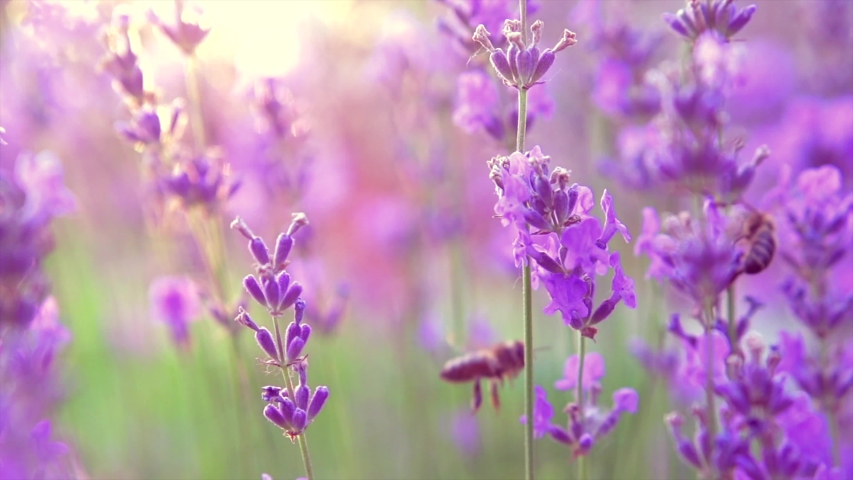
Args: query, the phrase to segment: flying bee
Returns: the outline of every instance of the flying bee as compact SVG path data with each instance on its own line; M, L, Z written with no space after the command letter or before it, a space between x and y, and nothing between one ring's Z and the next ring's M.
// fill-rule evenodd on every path
M498 387L503 384L505 378L515 378L525 366L525 346L523 341L508 341L486 348L475 351L450 360L445 364L440 374L441 378L448 382L457 383L474 382L472 407L474 412L477 412L482 403L482 390L480 380L487 379L490 384L491 399L495 410L499 409L500 402L498 392Z
M776 231L775 223L770 215L752 209L743 222L741 237L737 239L744 244L744 251L740 259L739 273L756 274L766 269L773 260L777 246Z

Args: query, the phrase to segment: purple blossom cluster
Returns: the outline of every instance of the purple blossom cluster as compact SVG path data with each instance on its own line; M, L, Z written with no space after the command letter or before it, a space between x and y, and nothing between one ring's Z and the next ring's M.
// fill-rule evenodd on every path
M563 378L555 382L555 389L560 390L572 390L575 395L574 401L568 403L562 410L568 417L565 426L553 422L554 408L547 398L547 391L537 384L533 421L535 435L538 439L547 435L558 442L572 448L572 458L587 455L594 446L616 428L623 413L636 414L639 404L639 394L631 388L621 388L612 393L612 406L608 409L601 406L599 402L602 391L601 381L605 374L605 365L602 355L592 352L585 355L582 373L583 378L580 396L578 396L579 356L574 354L566 360ZM522 416L519 421L526 424L527 416Z
M560 312L565 324L594 340L598 324L610 316L620 301L632 309L637 306L633 280L626 275L621 265L619 253L609 251L608 244L618 232L627 243L631 238L626 226L617 218L612 196L606 191L602 194L600 206L604 213L604 221L590 214L594 206L593 194L589 188L575 183L570 185L570 172L560 167L550 168L550 157L543 154L538 146L525 154L516 152L508 157L495 157L489 162L491 178L495 184L499 199L494 210L505 226L510 226L516 233L513 249L516 266L531 263L537 283L544 286L551 300L542 312L549 314ZM610 296L595 306L596 278L613 271Z
M62 164L54 154L47 150L36 154L24 153L17 158L12 169L3 168L6 164L0 166L0 329L15 328L26 328L37 314L49 292L49 282L42 268L42 261L53 249L55 241L49 228L52 220L57 217L66 215L76 210L76 199L64 185Z
M0 341L0 376L3 380L3 387L0 391L0 474L4 479L29 478L68 478L75 473L70 447L56 439L53 435L51 418L63 398L63 390L59 376L59 367L56 360L71 339L70 332L60 323L58 306L54 297L48 297L41 304L28 324L15 329L4 328Z
M45 151L34 155L26 153L19 156L10 172L5 164L0 165L0 376L3 380L0 392L0 477L5 478L39 478L67 476L71 474L73 464L68 446L53 437L51 419L63 396L56 359L71 339L70 332L60 323L58 303L50 294L50 283L42 265L43 260L53 249L55 241L50 226L52 219L76 211L76 199L64 184L62 165L53 153ZM5 157L4 142L0 137L0 156Z
M163 103L140 66L139 59L132 40L131 17L127 9L117 8L113 14L113 21L107 35L108 52L101 63L101 69L112 77L114 89L122 98L131 117L126 121L117 122L116 129L142 156L142 170L148 182L153 203L162 203L160 209L177 207L186 210L200 207L210 213L219 212L224 202L231 198L241 184L230 177L230 167L224 159L220 148L206 146L203 123L199 110L195 78L188 79L188 96L197 98L176 99L170 103ZM150 19L187 57L187 63L193 62L194 51L207 35L209 30L198 26L200 11L197 6L186 7L182 1L175 1L175 21L163 21L152 13ZM193 138L195 146L188 145L183 141L188 120L187 109L192 113Z

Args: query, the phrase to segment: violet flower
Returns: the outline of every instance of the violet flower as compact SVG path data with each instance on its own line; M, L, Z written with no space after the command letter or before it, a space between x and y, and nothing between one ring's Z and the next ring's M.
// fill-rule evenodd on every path
M49 283L41 267L41 261L53 249L53 237L49 229L50 222L53 218L73 212L76 208L76 200L70 191L64 186L62 165L52 153L46 151L35 155L27 153L20 155L15 163L13 172L0 168L0 248L0 281L11 288L0 289L0 323L4 328L13 326L26 327L36 314L49 289Z
M676 33L691 41L695 41L703 33L711 31L718 33L728 40L745 27L757 9L756 5L750 5L744 8L740 9L734 4L734 0L710 0L706 2L699 0L687 0L687 6L674 14L665 13L662 18Z
M152 317L164 323L168 326L175 344L181 348L188 348L190 344L189 329L189 323L197 319L201 312L201 304L196 284L191 279L184 277L159 277L152 282L149 291Z
M32 321L23 328L3 330L0 340L0 375L4 380L4 387L0 393L0 472L7 478L62 478L72 475L69 460L70 449L64 444L53 439L50 416L62 399L63 389L57 375L58 371L56 359L71 339L69 332L59 321L59 313L55 300L50 296L41 305Z
M790 185L785 173L777 189L767 196L772 207L783 209L782 222L777 222L779 230L778 253L792 271L783 282L783 291L795 316L819 338L825 339L842 326L851 324L849 312L853 305L853 284L832 281L835 272L845 272L849 274L853 259L850 252L850 246L853 241L853 223L850 218L853 213L853 193L843 190L840 172L834 166L825 166L804 171L798 177L795 185Z
M536 438L540 438L548 434L552 439L573 448L573 457L587 455L594 445L615 429L623 413L637 413L639 398L637 392L629 388L622 388L615 391L612 396L613 405L608 411L599 406L599 398L602 388L597 381L603 378L605 368L603 359L596 352L585 355L583 408L578 404L581 400L576 397L574 402L567 404L563 411L569 416L566 428L551 421L555 410L547 398L547 393L543 387L536 385L536 400L534 404L534 430ZM567 360L566 379L557 382L558 390L570 384L574 385L572 378L577 377L577 354ZM527 423L527 416L521 416L520 423ZM587 382L587 376L594 381Z
M538 45L540 41L543 25L542 21L538 20L531 25L531 41L529 45L525 44L520 20L506 20L502 31L509 44L506 51L495 47L489 39L489 33L482 24L476 28L473 39L490 53L490 60L500 79L508 86L523 90L527 90L539 83L554 62L555 54L577 43L575 34L569 30L565 30L562 37L555 46L540 52Z
M606 190L601 197L601 207L605 214L604 223L589 214L594 205L591 189L577 184L569 185L570 172L558 167L552 171L549 167L550 157L543 155L538 146L525 154L516 152L508 157L495 157L489 163L491 170L490 177L495 184L499 198L494 210L505 226L512 226L518 235L513 247L517 265L530 260L535 264L535 280L545 286L552 300L543 311L549 315L560 311L566 324L593 339L597 330L595 325L609 317L618 303L622 301L631 308L636 308L633 280L624 274L618 253L608 253L608 244L617 233L627 242L631 238L627 229L617 217L612 198ZM614 272L610 296L595 309L593 303L596 276L606 274L612 268ZM535 243L532 236L545 237L545 246ZM527 224L535 229L530 233Z
M149 20L161 30L185 55L190 56L194 54L196 49L208 35L210 28L205 24L203 12L200 6L193 4L188 8L183 0L174 0L174 18L167 20L158 17L152 10L149 15Z
M498 92L492 80L484 73L480 71L462 72L457 81L457 100L453 115L453 122L467 133L472 133L480 129L484 130L497 140L502 140L504 136L504 126L501 119L495 112L498 101Z

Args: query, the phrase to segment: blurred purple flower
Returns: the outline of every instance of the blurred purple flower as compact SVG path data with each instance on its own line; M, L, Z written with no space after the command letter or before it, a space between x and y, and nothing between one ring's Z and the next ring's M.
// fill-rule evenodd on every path
M586 392L595 388L600 388L600 381L604 376L606 372L604 361L602 356L596 352L592 352L585 355L584 361L583 378L583 387ZM578 355L572 355L566 361L564 367L564 378L556 381L554 386L558 390L570 390L575 388L577 384L579 357Z
M467 410L454 413L451 418L450 433L450 437L458 449L466 456L473 457L479 453L481 446L481 437L477 417Z
M457 81L457 99L453 115L453 122L467 133L472 133L482 128L488 132L494 139L501 140L504 135L504 129L500 118L495 113L498 101L498 91L492 80L483 71L462 72Z
M722 36L727 41L745 27L758 7L751 5L740 9L735 5L733 0L711 0L704 2L688 0L685 8L678 10L675 14L665 13L663 19L672 29L676 33L684 37L690 41L694 41L704 33L713 32Z
M151 307L151 314L156 320L166 323L170 330L173 340L178 347L185 348L190 346L189 323L197 319L201 313L201 306L198 289L194 281L187 277L165 276L154 280L149 289L149 296Z
M192 3L188 8L183 0L175 0L174 17L168 21L157 16L152 10L149 14L149 20L161 30L184 54L191 56L209 33L210 27L206 25L202 10L200 6Z
M536 396L533 411L533 415L534 419L533 424L535 438L541 438L550 431L551 419L554 414L554 409L547 399L547 391L542 387L536 384L535 389ZM527 424L527 419L526 415L522 415L519 420L523 424Z

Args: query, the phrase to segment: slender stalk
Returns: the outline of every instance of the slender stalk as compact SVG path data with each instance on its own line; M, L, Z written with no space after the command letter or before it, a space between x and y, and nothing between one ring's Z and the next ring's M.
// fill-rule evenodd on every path
M534 480L534 456L533 452L534 430L533 412L534 400L533 364L532 352L533 347L532 300L531 271L529 264L523 266L523 317L525 352L525 412L527 420L525 427L525 479ZM525 148L528 91L524 89L518 89L518 122L516 142L516 151L523 152ZM526 0L519 0L519 4L523 35L526 39L527 8Z
M714 318L713 307L706 309L705 335L706 347L706 392L707 426L708 434L710 445L709 452L709 456L712 455L717 429L714 390L713 364L714 358L714 351L713 338L712 334L714 330L713 326ZM713 478L713 472L711 472L711 478Z
M579 416L582 422L584 422L584 409L583 386L583 375L585 359L585 338L582 333L578 330L578 353L579 357L576 394L576 399L579 409ZM581 480L587 480L587 474L586 455L583 455L578 458L578 478Z
M525 426L525 479L534 480L534 458L533 454L534 426L533 406L534 402L534 387L532 362L533 358L532 353L533 336L531 272L530 265L528 264L523 267L523 294L525 361L525 412L527 420Z
M202 153L206 144L205 132L204 128L198 77L198 69L197 58L193 55L186 56L186 72L185 76L186 88L188 99L188 105L190 112L190 122L193 134L193 138L198 151L196 153Z
M736 294L734 281L727 289L727 310L728 332L729 341L733 352L739 351L739 348L737 344L737 336L736 313L735 296Z
M299 444L303 462L308 480L314 480L313 470L306 436L306 432L303 431L297 438ZM291 399L295 399L294 392L295 391L292 380L289 374L287 365L280 365L280 370L285 381L286 387ZM273 316L274 329L276 345L280 356L284 353L280 327L277 316Z

